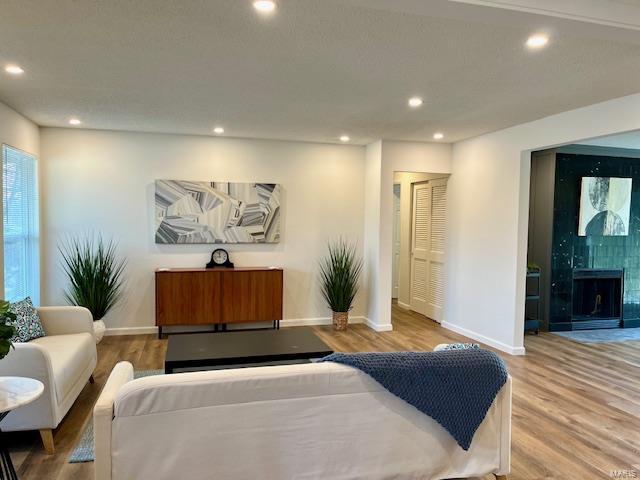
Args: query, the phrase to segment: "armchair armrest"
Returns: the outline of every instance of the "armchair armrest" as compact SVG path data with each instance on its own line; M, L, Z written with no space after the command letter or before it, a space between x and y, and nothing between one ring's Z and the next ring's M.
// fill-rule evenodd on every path
M93 319L89 310L84 307L74 306L48 306L38 308L38 313L41 319L46 335L57 335L81 333L86 332L94 335L93 326Z
M121 387L125 384L133 379L133 367L131 363L127 362L119 362L112 371L94 407L93 413L94 431L94 443L95 459L94 463L96 480L111 480L111 451L112 423L114 412L114 405L115 399Z
M36 379L42 382L44 386L44 394L36 401L39 406L37 415L32 415L28 422L41 426L37 428L52 428L54 421L56 406L56 393L50 356L46 350L36 343L15 343L5 358L0 361L0 376L21 376ZM15 415L9 417L3 422L3 426L10 424L13 429L21 429L21 423Z

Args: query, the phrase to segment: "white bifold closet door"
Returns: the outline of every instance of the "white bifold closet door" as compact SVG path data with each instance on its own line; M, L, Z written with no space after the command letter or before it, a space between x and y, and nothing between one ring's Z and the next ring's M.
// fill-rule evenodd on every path
M445 245L446 193L446 179L437 179L426 182L413 184L412 189L412 230L411 253L411 309L441 323L444 305Z

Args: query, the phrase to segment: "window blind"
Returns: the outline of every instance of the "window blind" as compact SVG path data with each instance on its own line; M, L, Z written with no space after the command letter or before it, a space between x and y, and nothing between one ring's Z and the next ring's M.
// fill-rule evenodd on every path
M4 299L11 301L21 300L30 295L35 305L39 305L40 280L39 275L39 208L37 174L37 157L3 144L3 233L4 255Z

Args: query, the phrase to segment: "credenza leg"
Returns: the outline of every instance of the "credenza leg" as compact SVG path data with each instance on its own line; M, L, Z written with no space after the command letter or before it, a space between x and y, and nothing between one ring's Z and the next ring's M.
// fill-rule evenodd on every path
M162 339L162 326L158 326L158 339Z

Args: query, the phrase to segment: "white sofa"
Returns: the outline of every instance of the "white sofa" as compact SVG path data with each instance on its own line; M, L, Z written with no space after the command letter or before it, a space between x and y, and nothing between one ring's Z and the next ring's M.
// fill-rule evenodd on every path
M480 476L492 473L499 477L510 472L510 452L511 378L503 387L476 434L469 450L465 452L439 424L391 394L364 373L336 363L322 363L186 373L133 379L133 368L129 362L120 362L114 368L94 408L95 460L96 480L165 479L271 480L288 479L438 479Z
M24 343L15 343L14 347L4 359L0 360L0 376L23 376L40 380L44 385L44 394L34 402L13 411L0 423L1 431L39 430L47 453L54 454L54 445L52 433L64 417L88 381L93 381L92 375L97 363L97 352L93 329L93 321L91 313L84 307L62 306L60 307L42 307L37 309L47 336Z

